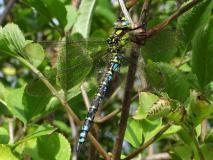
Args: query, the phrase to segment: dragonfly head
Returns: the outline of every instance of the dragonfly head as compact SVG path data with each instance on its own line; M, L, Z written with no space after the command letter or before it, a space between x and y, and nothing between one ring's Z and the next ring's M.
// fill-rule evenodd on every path
M120 19L119 17L113 25L113 28L118 29L127 29L131 28L131 24L130 23L127 19L128 18L122 17L120 17Z

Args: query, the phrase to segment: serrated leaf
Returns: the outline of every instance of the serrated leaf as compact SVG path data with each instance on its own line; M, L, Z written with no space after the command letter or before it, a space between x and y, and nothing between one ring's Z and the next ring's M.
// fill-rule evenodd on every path
M24 57L28 59L30 63L36 67L37 67L41 64L45 57L44 51L41 45L36 43L31 43L27 45L26 45L23 50L23 54L22 55L26 56Z
M182 102L186 100L189 95L189 85L183 74L178 70L174 67L168 64L162 63L157 63L149 62L145 69L147 75L148 81L151 85L153 87L159 90L163 90L164 91L168 94L170 98L176 99L182 101Z
M212 17L208 24L204 26L199 30L194 38L192 43L193 45L192 64L192 69L195 74L196 74L201 88L204 89L205 86L212 81L213 81L213 19Z
M177 50L177 45L176 34L170 29L164 29L155 35L146 42L144 47L142 47L142 53L145 60L151 59L151 60L156 62L165 61L170 61L173 57Z
M136 113L133 118L136 119L142 119L146 118L149 110L152 105L152 104L156 102L158 98L157 96L151 93L147 92L140 92L139 95L139 104L138 109Z
M10 148L8 146L1 144L0 145L0 160L19 160L12 152Z
M22 55L22 50L25 46L26 45L24 36L23 34L17 25L12 23L8 23L3 29L2 32L3 36L0 41L1 45L0 46L5 45L7 45L2 49L4 50L8 53L15 55L18 54Z
M44 159L48 159L63 160L69 160L71 155L71 150L70 145L66 138L61 134L57 133L55 133L49 136L43 136L38 138L37 141L37 145L39 156Z
M213 1L211 0L204 0L187 12L178 18L177 27L182 33L182 44L183 50L185 50L187 49L189 44L190 44L195 32L203 25L204 25L208 22L211 12L213 4Z
M88 74L92 68L92 60L89 55L86 47L86 43L81 43L83 44L68 45L65 45L61 48L60 53L57 60L57 77L60 84L64 91L69 91L67 90L82 82ZM68 44L69 44L69 39L67 36L66 40ZM63 68L69 68L69 71L68 71Z
M80 6L79 11L78 9L78 14L79 14L77 18L77 22L74 25L72 31L72 33L80 33L84 38L88 38L89 37L91 21L92 17L92 15L94 8L96 0L89 0L91 1L86 0L82 0Z

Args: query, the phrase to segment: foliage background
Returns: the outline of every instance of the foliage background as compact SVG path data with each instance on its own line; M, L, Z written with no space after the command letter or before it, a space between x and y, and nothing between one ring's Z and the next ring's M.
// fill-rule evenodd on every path
M51 48L47 45L43 46L33 42L47 41L46 42L62 40L66 32L80 33L84 39L90 38L97 40L106 38L112 32L112 25L121 12L117 4L107 0L82 0L78 10L75 8L74 1L58 0L18 0L14 5L1 24L0 33L0 130L0 159L42 159L52 159L63 160L78 157L78 159L94 159L96 153L94 148L87 143L83 151L77 155L75 149L80 125L75 125L72 119L68 117L61 103L51 93L48 89L31 71L27 62L42 72L53 85L66 99L74 112L82 121L86 114L86 110L80 90L80 84L85 83L89 98L92 99L98 86L99 77L96 71L100 62L94 59L98 47L107 47L93 41L90 48L93 54L83 55L83 41L75 46L68 46L71 52L64 55L64 50L62 50L56 65L54 54L48 54ZM158 132L169 122L175 122L151 147L138 155L135 159L139 159L157 154L164 153L174 159L200 159L199 151L200 150L206 159L210 160L213 155L212 127L213 74L213 23L212 10L213 2L209 0L204 0L192 9L180 16L171 23L150 38L141 49L140 54L144 61L143 67L139 64L133 92L133 99L131 103L131 107L123 145L122 156L123 158L146 142ZM121 108L125 86L127 68L125 64L121 69L119 77L113 81L110 91L98 115L102 117ZM151 3L148 29L163 21L180 7L190 2L159 0ZM119 121L120 113L113 118L96 126L97 138L100 143L107 152L112 152ZM143 0L139 0L133 8L131 12L133 20L137 21L143 4ZM60 72L67 65L74 66L79 63L83 64L76 68ZM1 12L10 1L1 1ZM199 150L196 148L196 142L200 143ZM57 79L58 75L64 79ZM142 70L142 82L140 76ZM155 153L149 153L150 149ZM94 62L95 66L91 67Z

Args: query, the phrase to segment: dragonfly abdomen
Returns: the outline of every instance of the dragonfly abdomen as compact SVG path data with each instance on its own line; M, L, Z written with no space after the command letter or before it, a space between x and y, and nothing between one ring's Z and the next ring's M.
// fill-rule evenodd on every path
M115 29L113 34L107 39L108 49L109 52L112 56L110 60L110 64L107 71L104 76L103 80L100 85L96 94L91 104L91 108L89 110L85 120L84 123L83 127L82 127L78 144L81 144L85 142L87 135L89 131L92 126L92 123L94 119L96 113L99 107L103 100L108 88L109 88L109 83L112 81L114 72L118 72L120 68L121 60L121 54L123 54L123 53L122 49L125 44L125 40L126 40L128 36L125 36L129 27L129 23L125 18L121 18L116 21L114 28Z

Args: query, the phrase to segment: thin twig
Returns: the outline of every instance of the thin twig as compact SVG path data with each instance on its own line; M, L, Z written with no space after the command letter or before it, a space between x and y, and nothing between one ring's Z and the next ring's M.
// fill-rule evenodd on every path
M167 153L158 153L160 154L156 154L149 156L148 156L142 159L143 160L171 160L171 156Z
M14 126L13 122L14 124L14 120L15 119L12 118L8 119L8 123L9 135L9 144L13 144L14 142Z
M126 5L127 9L128 9L134 6L138 1L139 0L127 0Z
M129 114L129 112L131 101L132 88L133 88L135 74L137 69L136 64L130 63L129 65L129 69L128 71L126 85L125 90L123 103L121 116L120 121L118 128L118 134L117 134L115 143L113 153L114 160L119 160L120 158L122 147L124 137L125 129L126 131L127 122ZM135 44L134 45L131 52L131 58L135 60L135 62L137 62L139 54L139 45Z
M166 131L171 127L172 123L169 123L167 124L155 135L140 147L134 151L125 158L122 160L130 160L134 157L138 155L138 154L142 152L149 146L153 143Z
M94 120L95 123L103 123L111 119L119 113L120 113L121 109L117 109L115 110L109 114L101 118L95 119Z
M143 41L145 39L150 37L156 33L160 31L164 28L174 20L186 12L199 3L203 1L201 0L194 0L190 2L180 8L174 13L163 21L147 31L148 32L140 32L136 34L135 35L136 40L132 40L138 42L142 40ZM143 25L143 24L139 26L135 28L133 29L135 30L141 28Z
M162 22L159 24L158 24L152 28L147 31L146 33L146 37L150 37L151 36L155 33L158 32L164 28L174 20L181 15L189 10L200 2L202 2L202 0L193 0L177 10L177 11L170 16Z
M134 23L130 16L128 11L123 0L119 0L119 3L122 11L124 15L128 20L131 24L132 28L134 27Z
M90 107L91 108L90 100L89 99L85 89L84 84L82 84L80 88L81 88L81 91L84 102L87 109L88 112Z
M3 12L0 17L0 23L1 25L7 15L10 11L14 5L16 1L17 0L12 0L8 1L8 2Z
M47 79L43 74L27 61L23 58L18 56L15 57L19 60L30 69L33 73L37 75L40 80L44 83L51 92L60 102L66 111L73 119L78 125L81 125L81 121L78 117L73 111L67 102L58 92ZM88 135L88 137L91 141L97 150L105 159L109 159L109 157L108 155L102 147L92 135L90 132Z
M206 136L208 131L208 120L206 119L204 119L201 124L201 141L204 142Z
M139 22L140 23L144 23L140 25L143 25L141 26L144 27L146 26L143 26L144 25L147 23L148 19L149 9L151 2L151 0L145 0L142 8L140 17Z
M77 160L77 128L74 122L72 117L68 115L68 117L72 131L72 136L73 144L72 147L73 145L72 152L72 160Z

